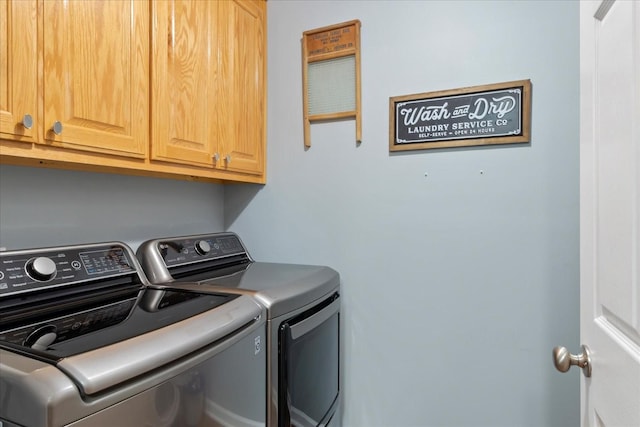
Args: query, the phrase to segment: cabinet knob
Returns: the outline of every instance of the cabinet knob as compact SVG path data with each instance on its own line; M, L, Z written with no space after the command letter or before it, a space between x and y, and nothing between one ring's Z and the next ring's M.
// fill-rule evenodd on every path
M59 121L55 121L52 126L51 129L52 130L54 134L59 135L62 133L63 127L61 122Z
M22 126L26 129L31 129L33 125L33 119L31 115L29 114L25 114L22 120Z
M213 154L212 158L214 162L218 162L220 160L220 156L217 152Z
M225 158L225 160L227 164L231 162L232 158L231 159L231 155L227 155Z

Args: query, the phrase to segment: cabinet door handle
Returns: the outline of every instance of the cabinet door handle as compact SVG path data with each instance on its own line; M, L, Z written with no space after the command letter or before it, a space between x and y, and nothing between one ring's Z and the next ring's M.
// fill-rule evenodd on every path
M227 163L228 164L230 163L232 158L231 159L231 155L227 155L225 158L225 160Z
M220 156L217 152L213 154L212 158L214 162L218 162L220 160Z
M29 114L25 114L22 120L22 126L26 129L31 129L33 125L33 119L31 115Z
M52 126L51 129L52 130L54 134L59 135L62 133L63 129L62 123L59 121L55 121Z

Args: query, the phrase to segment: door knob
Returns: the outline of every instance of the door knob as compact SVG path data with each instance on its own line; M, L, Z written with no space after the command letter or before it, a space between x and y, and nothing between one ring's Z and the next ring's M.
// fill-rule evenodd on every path
M583 369L583 374L587 377L591 377L591 364L590 351L586 345L581 345L582 353L578 355L571 354L565 347L558 346L553 349L553 354L554 364L557 370L561 372L567 372L573 364Z

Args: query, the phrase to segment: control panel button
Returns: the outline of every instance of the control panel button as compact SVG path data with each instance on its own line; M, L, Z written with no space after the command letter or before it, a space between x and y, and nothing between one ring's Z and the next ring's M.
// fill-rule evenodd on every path
M38 281L47 281L52 279L55 277L57 270L56 265L54 261L47 257L39 257L28 260L26 264L25 268L30 277Z
M195 243L195 248L196 252L200 255L205 255L209 253L211 249L211 247L207 241L204 240L200 240Z

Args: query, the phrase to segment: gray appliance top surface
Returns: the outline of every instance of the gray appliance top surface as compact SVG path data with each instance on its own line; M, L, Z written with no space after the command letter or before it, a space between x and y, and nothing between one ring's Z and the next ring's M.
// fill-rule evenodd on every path
M326 266L258 262L254 262L248 265L243 270L227 275L210 279L206 281L209 284L213 284L226 287L235 288L253 291L263 291L280 287L300 286L311 287L321 286L326 282L331 280L338 273Z
M137 256L148 279L153 283L170 283L197 282L201 286L213 287L221 292L249 294L267 308L269 318L274 318L301 309L339 290L340 280L338 272L328 266L259 262L254 261L236 233L224 232L177 237L170 237L150 240L142 243L137 252Z
M340 280L338 272L326 266L256 262L252 262L240 270L228 274L199 281L200 286L211 286L221 291L248 294L252 295L266 307L270 318L275 318L312 303L339 289Z

